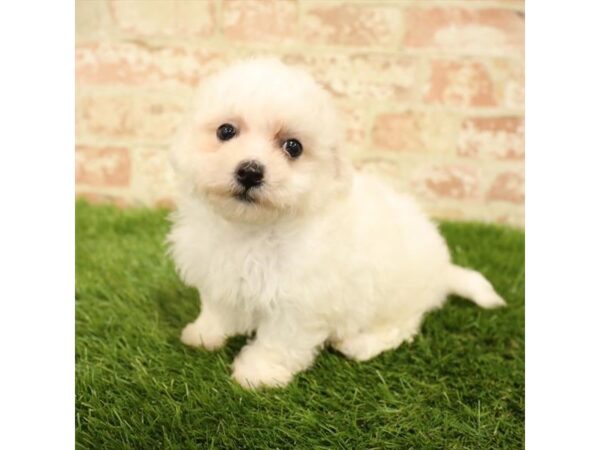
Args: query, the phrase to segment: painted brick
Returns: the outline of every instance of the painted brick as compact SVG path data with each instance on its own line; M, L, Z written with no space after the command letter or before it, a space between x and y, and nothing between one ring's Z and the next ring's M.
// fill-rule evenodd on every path
M525 69L523 60L505 59L495 59L489 64L494 77L494 86L495 96L498 100L500 106L508 108L518 109L522 110L525 106Z
M146 204L152 204L160 201L162 206L168 206L167 199L171 198L175 195L176 187L175 176L169 160L169 151L167 147L144 147L133 149L133 166L135 170L131 185L131 195L134 201Z
M105 37L108 35L110 28L110 18L106 3L102 1L75 1L76 40L78 41L83 39Z
M524 225L525 218L524 215L524 209L515 205L510 205L510 211L496 211L498 205L497 203L495 208L488 207L488 211L484 211L482 215L484 220L494 222L500 224L509 225L515 227L519 227Z
M471 6L471 4L483 3L494 4L494 6L499 4L503 7L515 10L524 13L525 0L463 0L464 4L463 6Z
M223 32L225 36L234 40L261 41L275 41L279 43L295 40L298 28L298 5L296 0L224 0L223 5Z
M76 192L76 199L83 199L92 204L110 204L115 205L120 208L124 208L129 206L129 202L123 197L119 195L111 194L100 192L80 191Z
M406 111L399 113L389 113L381 114L375 118L372 133L373 142L375 146L386 149L402 151L417 152L453 153L458 129L458 119L450 113Z
M177 202L171 197L161 197L153 203L156 207L164 209L172 210L176 209Z
M522 12L505 9L472 9L450 8L410 8L405 12L406 30L404 37L404 45L408 48L425 48L451 52L479 52L486 53L504 51L522 51L524 46L524 18Z
M131 164L129 151L127 148L107 147L102 148L79 146L76 149L76 183L89 186L106 187L123 187L129 185L131 174Z
M480 182L478 173L474 168L460 165L436 165L419 169L411 179L411 185L415 192L427 198L473 199L478 196Z
M124 140L130 140L159 143L169 141L180 124L186 109L186 100L139 93L125 93L118 95L98 95L88 94L79 96L76 100L76 133L78 137L99 139Z
M335 98L368 101L384 101L407 102L412 100L415 96L415 88L418 78L418 62L411 58L361 53L348 55L330 54L309 55L293 54L286 54L282 58L286 63L299 66L309 71L323 87L329 91Z
M432 62L427 83L425 87L424 102L459 107L490 107L498 105L498 101L493 79L486 66L480 62L474 61L443 61L437 60Z
M117 43L103 42L83 45L76 47L76 80L79 85L93 84L98 85L134 85L167 87L172 86L195 86L201 78L223 66L226 62L220 53L206 50L189 50L179 47L153 47L132 43Z
M522 159L524 156L524 122L522 117L487 117L485 118L468 118L463 121L459 136L458 151L459 155L465 157L489 157L499 159Z
M121 31L135 36L152 37L157 36L204 37L213 33L215 29L215 6L213 1L206 0L202 1L176 0L109 0L109 10L115 24Z
M308 42L321 44L336 45L367 46L396 46L401 28L401 19L399 9L392 6L376 5L365 3L345 4L330 2L313 2L306 4L311 6L305 13L305 19L301 27L305 38Z
M523 222L523 120L524 110L523 2L518 0L389 1L337 0L76 0L76 85L77 193L99 202L172 206L176 197L165 150L192 94L192 86L233 59L252 55L283 54L285 61L308 68L334 97L346 131L346 148L353 161L390 183L396 189L416 194L425 208L440 217L503 221L520 226ZM124 172L116 173L113 160ZM485 107L485 114L474 110Z
M499 174L490 187L486 195L486 200L502 201L520 204L524 202L525 193L524 192L525 186L524 175L522 171L509 171Z
M366 142L368 129L367 124L367 115L364 108L362 109L347 105L341 105L337 108L343 125L345 130L345 143L347 144L364 146Z

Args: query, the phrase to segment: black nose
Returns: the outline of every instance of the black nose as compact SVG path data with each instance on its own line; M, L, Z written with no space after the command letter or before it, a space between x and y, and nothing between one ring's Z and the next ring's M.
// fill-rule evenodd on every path
M262 184L264 176L264 166L257 161L253 160L244 161L239 164L236 169L235 176L237 181L243 186L247 189L254 187L260 186Z

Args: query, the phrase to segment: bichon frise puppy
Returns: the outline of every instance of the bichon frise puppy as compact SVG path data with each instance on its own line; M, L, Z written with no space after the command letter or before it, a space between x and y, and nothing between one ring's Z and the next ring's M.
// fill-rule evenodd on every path
M202 85L192 111L174 142L171 158L183 188L169 239L173 258L183 280L201 292L201 312L198 318L184 328L180 339L187 345L213 350L221 347L229 336L256 333L233 362L233 376L243 387L284 386L299 372L308 368L326 343L353 360L364 361L411 340L417 334L426 313L441 306L449 293L460 295L487 309L505 304L487 280L478 272L453 265L445 242L435 226L409 197L400 195L376 179L354 171L344 151L343 130L328 94L306 73L273 59L251 59L234 65L207 79Z

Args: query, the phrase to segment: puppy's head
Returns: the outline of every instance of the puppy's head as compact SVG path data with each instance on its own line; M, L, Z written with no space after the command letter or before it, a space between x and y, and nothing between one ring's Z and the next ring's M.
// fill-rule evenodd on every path
M174 143L171 156L175 168L193 195L210 204L216 212L230 220L246 222L272 221L284 216L314 212L345 191L349 185L350 173L348 162L340 153L340 138L342 134L333 105L327 93L304 71L287 66L275 59L252 59L233 65L207 79L201 86L192 111Z

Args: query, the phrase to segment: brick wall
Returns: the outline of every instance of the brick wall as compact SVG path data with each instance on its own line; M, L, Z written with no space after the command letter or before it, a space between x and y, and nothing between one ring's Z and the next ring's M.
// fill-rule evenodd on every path
M173 197L173 178L166 158L169 142L187 106L195 84L210 72L239 57L257 54L276 54L289 63L306 66L334 97L347 123L347 146L358 169L378 173L399 189L412 191L433 216L446 218L483 220L523 225L524 190L524 3L520 0L400 0L394 1L316 0L76 0L76 187L78 195L94 201L111 201L121 205L170 205Z

